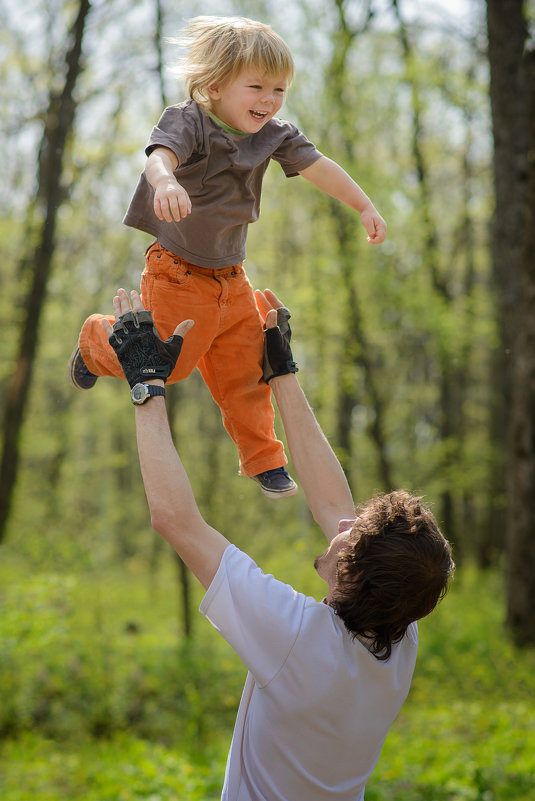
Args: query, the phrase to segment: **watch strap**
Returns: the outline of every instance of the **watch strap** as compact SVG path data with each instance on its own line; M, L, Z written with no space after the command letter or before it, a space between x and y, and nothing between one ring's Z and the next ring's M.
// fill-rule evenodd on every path
M165 387L157 385L145 385L148 389L148 393L150 397L159 396L165 396L166 392Z
M131 398L134 405L141 405L152 397L159 396L165 396L165 389L163 386L146 384L139 382L131 389ZM144 397L136 399L137 392L135 391L139 388L143 388L145 392Z

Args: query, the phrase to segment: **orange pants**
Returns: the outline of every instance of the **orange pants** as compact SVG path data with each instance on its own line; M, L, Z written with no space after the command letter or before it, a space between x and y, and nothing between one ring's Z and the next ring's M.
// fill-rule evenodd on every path
M147 250L146 265L141 281L141 293L145 308L150 309L160 336L166 340L180 321L190 318L196 322L185 338L179 359L167 383L174 383L185 378L197 367L221 411L225 427L238 449L241 474L250 476L285 465L287 461L281 442L277 440L274 431L274 411L271 402L271 390L262 378L263 340L262 323L256 307L252 287L241 265L220 269L205 269L189 264L155 243ZM102 326L104 315L94 314L85 321L79 339L80 352L89 370L97 376L116 376L124 379L124 375ZM112 325L115 318L107 316Z

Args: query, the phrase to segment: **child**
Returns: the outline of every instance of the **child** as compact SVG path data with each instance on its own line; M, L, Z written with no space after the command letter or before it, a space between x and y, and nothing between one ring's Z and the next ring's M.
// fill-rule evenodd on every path
M167 338L182 318L193 318L196 324L185 341L180 359L169 380L171 384L188 376L196 365L221 410L224 424L238 448L241 474L256 479L265 495L276 498L295 494L298 487L283 467L287 463L282 444L275 437L270 388L262 379L263 331L252 290L243 268L247 227L258 218L262 179L271 157L280 163L287 177L300 174L319 188L358 211L371 243L378 244L384 240L386 225L367 196L341 167L321 154L295 126L276 117L295 72L292 55L287 45L269 26L245 18L199 17L191 20L185 31L186 56L181 67L190 99L166 109L150 137L146 150L148 159L123 222L157 238L148 249L140 287L145 308L151 309L160 337ZM92 315L84 324L69 366L71 382L80 389L90 389L100 375L124 376L105 334L102 315Z

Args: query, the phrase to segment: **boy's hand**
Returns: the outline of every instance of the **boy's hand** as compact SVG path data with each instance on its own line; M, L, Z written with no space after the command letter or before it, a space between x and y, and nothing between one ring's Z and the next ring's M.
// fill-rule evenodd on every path
M178 183L174 177L160 179L155 187L154 202L154 211L158 219L169 222L173 221L178 222L190 214L192 206L189 196L185 189Z
M386 234L386 224L384 220L372 204L368 204L361 213L361 221L368 234L367 241L371 244L379 244L384 241Z
M297 372L298 368L294 360L290 346L291 330L289 323L290 313L274 293L267 288L263 294L260 290L255 290L255 300L261 317L265 324L263 374L264 380L268 383L272 378Z
M153 379L160 379L165 383L175 366L181 350L184 336L194 324L194 320L186 320L179 324L172 335L165 341L161 340L153 323L151 312L144 310L139 294L135 291L131 291L132 308L127 294L124 289L119 289L113 301L116 322L112 328L107 320L102 321L109 339L109 343L114 350L128 382L131 388L137 384Z
M178 222L191 213L192 204L187 192L178 182L174 174L179 165L177 155L170 149L163 146L158 146L149 154L145 167L145 177L154 190L153 206L156 217L160 220L170 222Z

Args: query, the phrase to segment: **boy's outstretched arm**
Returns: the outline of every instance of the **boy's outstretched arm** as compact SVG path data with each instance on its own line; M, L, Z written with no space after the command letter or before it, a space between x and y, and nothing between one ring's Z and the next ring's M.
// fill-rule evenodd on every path
M269 381L282 419L291 456L297 476L314 519L322 529L329 543L339 532L338 524L341 519L354 519L355 508L348 483L339 461L319 425L294 373L273 376ZM257 305L267 329L277 326L277 309L284 308L282 303L269 289L264 292L255 291Z
M299 173L321 190L359 212L364 226L368 234L368 241L372 244L379 244L384 241L386 234L386 223L374 206L370 199L350 176L335 162L324 156L322 156L310 166Z
M148 401L135 407L137 438L140 464L153 527L172 546L205 588L209 586L219 566L223 553L230 543L227 539L204 520L197 506L187 474L173 443L169 427L164 397L151 397ZM153 326L147 326L138 350L129 361L138 368L143 366L142 361L146 356ZM114 310L117 321L131 310L128 296L122 288L114 299ZM192 325L192 321L183 321L175 330L174 336L182 338ZM137 292L131 292L133 313L144 311ZM128 353L124 357L116 350L120 362L128 379ZM164 386L164 380L142 380L144 384ZM103 324L113 346L112 329L105 319ZM120 330L118 334L125 341L128 337ZM156 335L152 332L152 342L156 342Z

